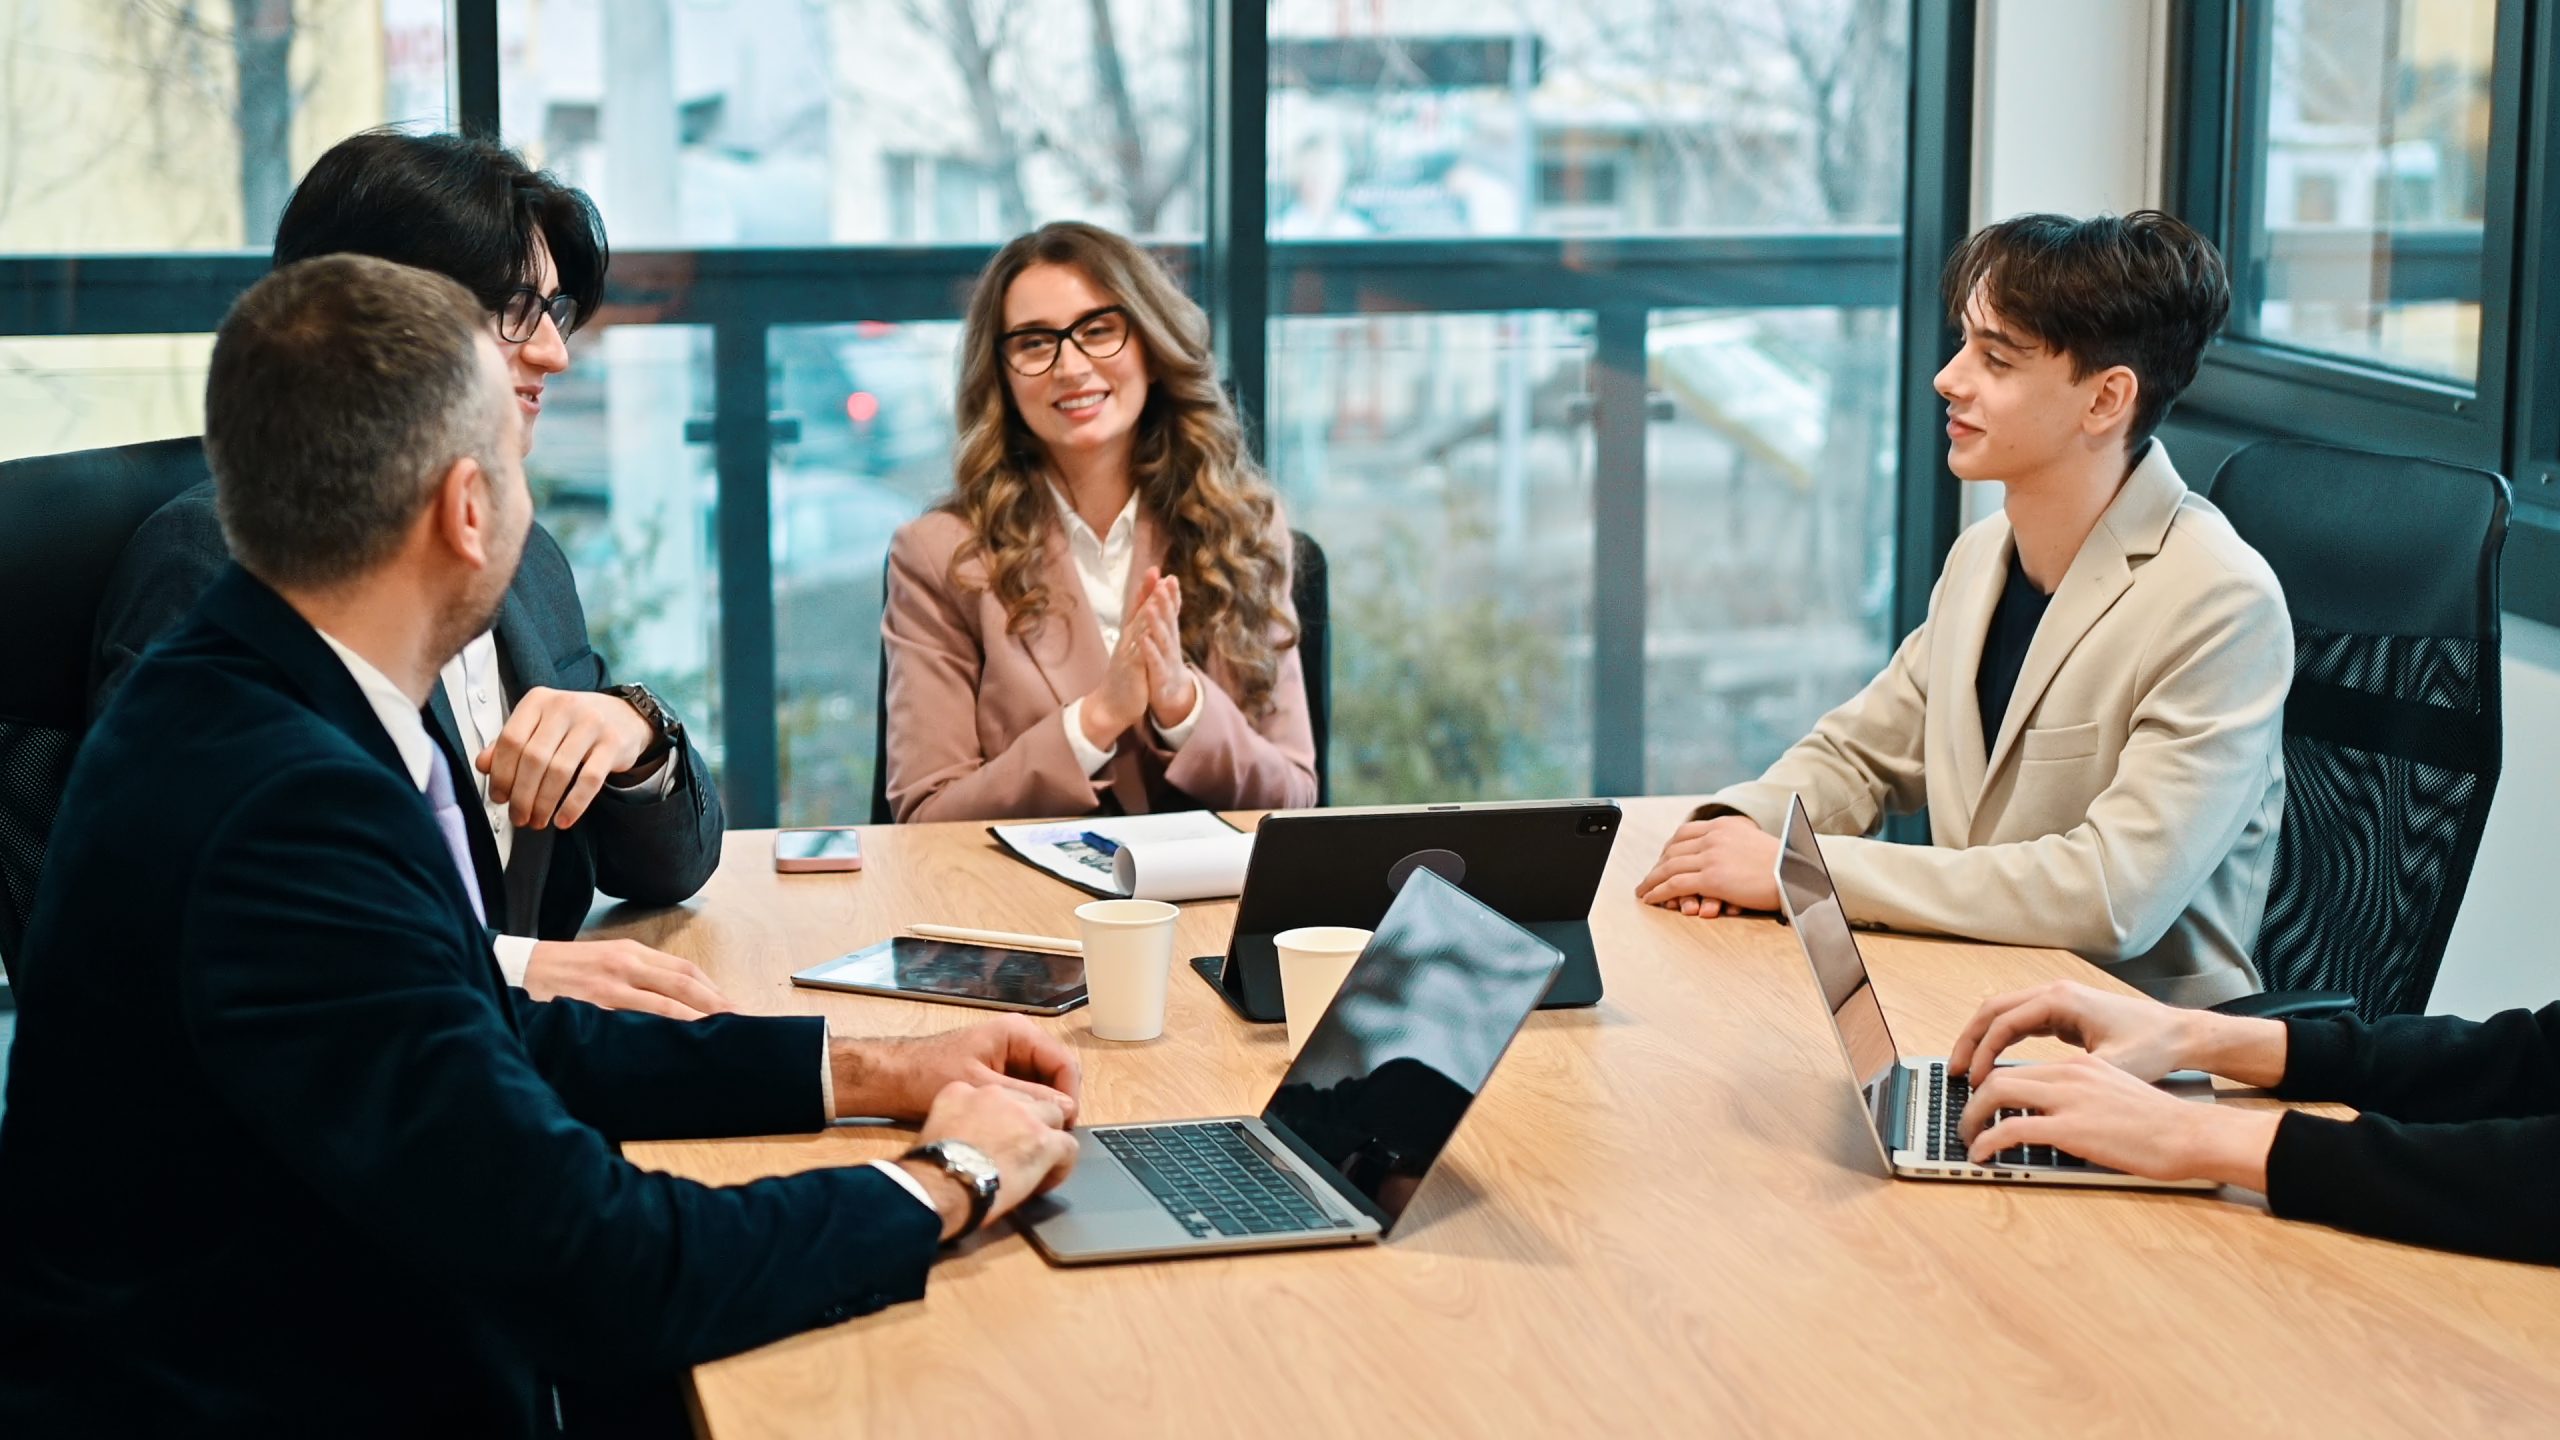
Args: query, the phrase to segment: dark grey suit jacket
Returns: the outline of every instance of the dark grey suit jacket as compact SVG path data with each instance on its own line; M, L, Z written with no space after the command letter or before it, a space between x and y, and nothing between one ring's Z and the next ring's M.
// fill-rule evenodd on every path
M697 893L718 866L725 816L700 753L689 743L668 762L680 767L665 798L643 801L602 794L571 830L518 830L504 877L504 895L483 897L503 932L555 941L576 938L597 892L648 905L677 905ZM125 547L98 611L91 674L91 715L98 716L147 646L174 628L229 564L209 479L174 498L148 518ZM521 568L505 599L493 635L510 706L532 687L598 692L614 683L588 640L583 610L568 561L556 540L537 523L528 534ZM450 752L462 749L455 719L440 685L431 699L434 722Z

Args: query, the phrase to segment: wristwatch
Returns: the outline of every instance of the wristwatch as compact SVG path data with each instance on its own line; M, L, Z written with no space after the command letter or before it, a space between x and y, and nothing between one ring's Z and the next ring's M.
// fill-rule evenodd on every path
M971 1197L971 1208L965 1223L946 1243L954 1243L975 1232L983 1224L999 1191L1001 1176L999 1168L986 1154L968 1143L956 1140L945 1140L912 1148L898 1158L905 1160L921 1160L938 1165L965 1189Z
M653 727L657 735L634 763L634 767L650 763L667 754L684 743L684 730L681 722L663 702L642 684L624 684L609 687L602 692L622 699Z

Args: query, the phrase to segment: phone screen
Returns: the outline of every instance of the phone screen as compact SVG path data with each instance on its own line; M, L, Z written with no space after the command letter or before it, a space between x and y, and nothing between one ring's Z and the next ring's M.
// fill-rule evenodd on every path
M849 859L860 857L859 833L852 829L783 829L775 833L775 857L782 860Z

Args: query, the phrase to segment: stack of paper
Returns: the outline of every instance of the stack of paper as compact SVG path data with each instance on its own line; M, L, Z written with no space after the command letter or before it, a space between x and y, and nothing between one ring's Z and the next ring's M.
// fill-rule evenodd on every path
M1015 856L1089 893L1108 898L1134 898L1173 901L1228 897L1240 894L1254 839L1209 811L1189 811L1133 816L1099 817L1081 821L991 826L990 833Z

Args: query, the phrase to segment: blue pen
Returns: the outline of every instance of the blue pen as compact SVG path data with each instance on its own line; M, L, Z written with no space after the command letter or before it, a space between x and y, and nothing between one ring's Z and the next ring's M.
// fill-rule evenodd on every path
M1107 837L1091 831L1081 832L1079 837L1081 841L1107 858L1115 856L1121 847L1115 842Z

